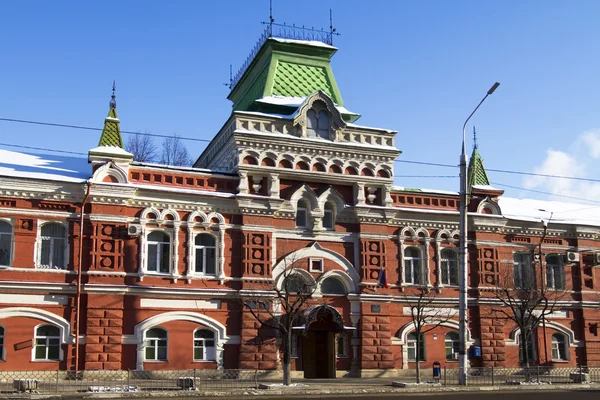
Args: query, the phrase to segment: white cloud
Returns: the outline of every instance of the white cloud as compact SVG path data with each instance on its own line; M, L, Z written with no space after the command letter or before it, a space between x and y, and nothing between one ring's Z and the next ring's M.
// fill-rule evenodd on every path
M556 150L549 148L546 153L546 157L541 164L534 168L533 172L537 174L589 178L598 178L594 175L597 170L595 160L600 158L600 130L591 130L583 133L576 138L571 146L565 151ZM548 192L554 195L567 196L581 199L600 200L600 183L538 176L526 176L523 180L524 188ZM578 200L555 196L555 200L571 202L576 202Z

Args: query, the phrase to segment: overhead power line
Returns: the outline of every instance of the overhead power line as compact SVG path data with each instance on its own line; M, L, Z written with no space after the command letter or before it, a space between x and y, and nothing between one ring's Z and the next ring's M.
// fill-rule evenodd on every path
M516 186L505 184L495 182L491 182L492 185L497 186L510 188L520 190L536 193L548 195L558 197L576 200L589 202L596 203L600 204L600 201L571 196L555 194L554 193L537 190L532 189L528 189Z
M487 171L507 174L531 176L535 176L548 178L561 179L600 183L600 179L576 177L548 174L526 172L487 168ZM0 117L0 121L22 123L49 126L88 130L98 131L102 131L102 128L89 127L76 125L52 123L48 122L5 118ZM395 162L419 165L450 168L458 168L458 165L420 161L408 160L395 160ZM88 155L84 153L38 148L12 144L0 143L0 145L47 151L70 154L81 155ZM168 135L149 133L145 133L121 130L122 133L164 138L171 138L175 135ZM212 140L187 137L177 135L178 139L209 143ZM439 176L403 176L406 177L441 177Z
M58 127L70 128L86 130L101 131L103 130L103 128L89 127L77 125L62 124L36 121L15 119L5 118L0 118L0 121L14 122L21 123L40 125ZM171 138L176 135L168 135L149 133L145 133L129 131L121 130L121 133L150 136L153 137L167 138ZM212 140L206 139L193 138L189 137L177 136L179 139L186 140L201 142L209 142Z

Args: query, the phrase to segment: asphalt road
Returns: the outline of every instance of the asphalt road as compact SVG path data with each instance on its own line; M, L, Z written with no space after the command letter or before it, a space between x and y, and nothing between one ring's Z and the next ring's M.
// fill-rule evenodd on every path
M533 399L554 400L562 400L575 397L579 400L598 400L600 397L600 390L581 390L565 391L536 390L532 391L497 391L467 392L456 392L432 394L428 393L402 393L355 395L311 395L304 397L300 394L292 395L283 397L267 396L251 396L257 398L275 400L286 400L307 398L312 399L343 400L350 399L373 400L388 400L395 399L408 400L412 399L419 400L478 400L482 399L489 400L529 400ZM247 400L248 396L244 397L227 397L227 399L232 400L242 399Z

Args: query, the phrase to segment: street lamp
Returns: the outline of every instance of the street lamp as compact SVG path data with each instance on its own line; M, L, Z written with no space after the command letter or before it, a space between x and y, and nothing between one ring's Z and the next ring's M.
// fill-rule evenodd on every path
M460 158L460 223L459 227L460 231L459 250L459 350L459 385L467 385L467 353L466 349L467 317L467 278L468 274L467 269L467 212L466 208L467 202L467 184L466 139L466 125L470 119L489 95L493 93L500 84L497 81L487 92L484 97L466 120L463 126L462 151Z

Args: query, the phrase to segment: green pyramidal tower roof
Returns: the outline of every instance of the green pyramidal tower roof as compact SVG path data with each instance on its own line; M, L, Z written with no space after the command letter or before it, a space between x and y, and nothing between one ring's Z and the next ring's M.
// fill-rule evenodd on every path
M111 98L109 111L108 115L105 119L104 127L99 141L98 146L109 146L118 147L124 149L122 137L120 131L120 121L118 118L116 110L116 103L114 91L114 85L113 87L113 93Z
M238 111L256 111L289 114L295 111L302 99L319 90L326 93L340 109L344 119L350 122L358 119L359 115L350 112L343 108L344 104L331 68L330 60L338 49L321 42L285 39L270 37L265 39L254 55L250 54L248 67L241 70L233 81L228 99L233 102L233 110Z
M475 146L472 153L469 163L468 170L468 191L471 192L473 185L491 185L485 169L482 158L478 151L477 147Z

